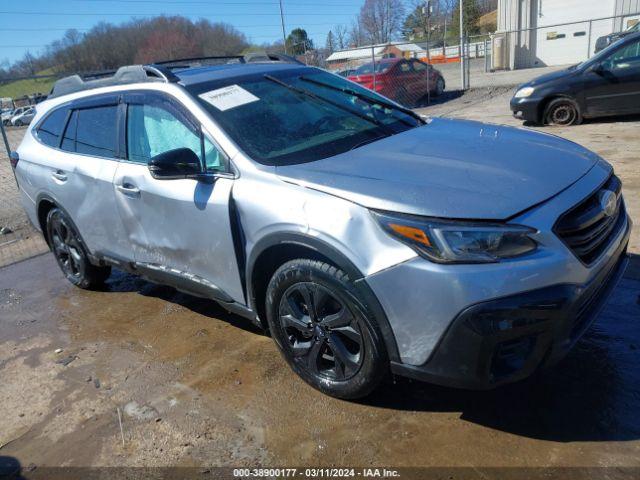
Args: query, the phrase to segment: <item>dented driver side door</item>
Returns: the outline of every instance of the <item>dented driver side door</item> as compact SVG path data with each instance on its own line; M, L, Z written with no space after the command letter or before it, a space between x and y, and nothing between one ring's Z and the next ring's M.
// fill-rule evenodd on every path
M245 303L231 231L229 208L233 178L224 176L225 163L223 154L208 136L204 135L199 124L177 101L167 95L153 92L126 94L126 158L120 162L113 182L118 208L134 251L134 258L138 266L152 276L157 275L163 283L183 285L199 290L200 285L206 295L222 300ZM211 173L219 172L221 177L207 180L185 179L159 179L152 176L148 167L149 158L175 148L190 148L201 158L204 169Z

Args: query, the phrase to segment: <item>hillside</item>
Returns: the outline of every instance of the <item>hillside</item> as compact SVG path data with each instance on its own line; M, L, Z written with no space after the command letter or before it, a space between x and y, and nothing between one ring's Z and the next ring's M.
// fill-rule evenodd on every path
M15 99L27 95L40 92L46 94L50 91L56 79L55 77L48 78L19 80L13 82L0 84L0 97L9 97ZM37 73L37 75L47 75L52 73L52 69L48 69Z

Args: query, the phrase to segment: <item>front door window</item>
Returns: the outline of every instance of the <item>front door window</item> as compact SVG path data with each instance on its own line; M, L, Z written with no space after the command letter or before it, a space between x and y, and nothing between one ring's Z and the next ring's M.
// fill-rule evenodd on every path
M141 104L130 104L128 108L127 137L128 156L129 160L138 163L147 164L151 158L162 153L179 148L187 148L193 151L200 159L207 172L223 171L224 165L221 154L214 144L198 130L189 125L168 109L159 105Z

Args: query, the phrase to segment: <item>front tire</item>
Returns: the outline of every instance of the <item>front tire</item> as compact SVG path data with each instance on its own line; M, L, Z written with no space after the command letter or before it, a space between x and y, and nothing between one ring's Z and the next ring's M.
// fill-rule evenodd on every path
M64 212L56 207L49 211L46 222L47 236L53 253L60 268L67 279L73 284L84 289L91 289L100 286L110 276L111 268L107 266L103 267L92 265L78 233L70 220Z
M545 109L544 116L544 123L553 126L567 126L580 124L582 121L582 116L578 104L573 100L569 98L556 98L549 103Z
M360 299L356 287L346 273L329 264L317 260L298 259L287 262L276 271L268 285L266 302L267 318L272 336L290 367L307 383L326 394L343 399L354 399L366 396L376 388L388 372L388 358L380 331L372 313L368 311Z

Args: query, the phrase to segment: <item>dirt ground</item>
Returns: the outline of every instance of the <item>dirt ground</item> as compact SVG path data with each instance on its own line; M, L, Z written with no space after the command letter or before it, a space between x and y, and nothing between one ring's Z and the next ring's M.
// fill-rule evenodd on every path
M51 254L42 255L0 269L0 446L0 461L22 465L24 478L30 478L48 467L93 466L313 466L473 467L474 471L488 467L640 467L640 278L637 267L640 262L640 213L639 120L619 119L567 129L542 129L582 143L610 160L623 180L629 210L636 223L631 246L635 268L629 271L595 325L559 365L526 381L489 392L471 392L441 388L398 378L390 381L364 402L346 402L327 397L307 386L290 371L271 340L241 318L224 312L217 304L185 295L115 271L103 291L82 291L65 282ZM508 113L508 91L476 92L427 109L429 114L479 119L496 123L517 124ZM617 477L622 470L606 470L607 477Z

